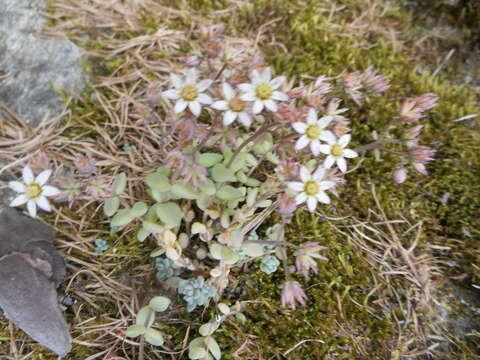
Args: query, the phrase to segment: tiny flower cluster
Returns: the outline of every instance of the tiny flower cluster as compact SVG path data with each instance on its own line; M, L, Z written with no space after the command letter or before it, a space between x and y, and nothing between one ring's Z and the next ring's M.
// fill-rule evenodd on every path
M146 102L154 113L142 106L132 109L134 119L165 119L174 141L163 156L163 165L145 177L147 200L119 208L118 193L106 201L105 208L113 227L125 228L130 223L136 224L138 241L152 238L159 247L152 256L166 256L157 260L158 277L169 282L173 277L179 280L175 286L186 302L188 311L208 304L210 298L218 299L228 285L232 267L242 268L257 258L261 272L272 274L282 267L286 277L281 296L281 305L294 309L298 304L306 305L307 297L298 281L293 280L293 272L306 277L318 272L319 261L327 259L321 253L327 249L317 242L289 244L284 232L295 212L304 206L313 213L322 205L327 212L335 194L338 199L347 175L354 170L360 153L369 150L399 152L388 147L407 145L407 159L420 173L433 156L431 149L419 145L421 124L406 130L404 138L394 140L390 130L391 126L418 121L436 102L431 95L407 100L394 120L378 138L372 132L372 143L359 145L350 118L356 114L344 104L361 105L369 95L380 95L390 87L389 81L371 66L362 73L350 73L339 79L319 76L310 83L299 83L282 75L276 77L272 68L265 66L262 55L243 49L235 49L221 40L222 27L205 29L201 32L205 42L203 51L184 58L185 70L170 75L170 82L166 88L154 83L146 90ZM262 240L255 231L272 211L278 211L282 222L267 230ZM178 278L172 271L173 267L185 269ZM295 257L294 266L289 265L288 256ZM209 274L210 278L198 277L198 273ZM396 176L396 181L402 177L401 173Z
M410 163L413 168L419 173L423 175L428 175L426 165L433 160L436 150L427 146L419 145L420 137L424 125L415 125L405 130L402 141L406 148L406 160L402 159L402 165L398 167L394 170L393 177L394 181L399 184L407 180L408 169L404 166L406 162ZM428 93L416 98L409 98L404 101L400 109L399 114L400 121L406 124L414 123L426 117L426 112L437 105L438 97L434 94Z

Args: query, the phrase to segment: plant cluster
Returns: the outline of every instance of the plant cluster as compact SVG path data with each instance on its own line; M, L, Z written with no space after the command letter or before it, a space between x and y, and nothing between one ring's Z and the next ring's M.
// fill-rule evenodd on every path
M163 158L164 166L151 171L144 179L147 198L133 204L124 194L128 180L125 173L117 174L110 188L106 179L94 199L104 200L104 213L111 218L110 226L116 231L128 227L135 229L138 241L153 240L158 248L150 254L155 259L159 278L163 280L177 279L169 282L186 301L188 311L209 304L210 300L219 301L228 285L231 272L241 272L245 264L258 259L262 271L270 275L282 264L285 280L282 287L281 304L292 309L307 303L308 297L295 277L295 272L305 277L317 272L317 260L327 260L321 253L327 249L317 242L293 243L285 239L285 231L294 213L305 205L311 213L332 203L332 195L339 198L343 191L347 191L346 178L360 154L367 151L386 152L398 158L399 164L393 171L394 182L401 183L406 180L408 166L427 176L426 164L433 159L434 149L419 144L422 125L417 124L438 101L433 93L405 100L396 115L383 127L372 132L372 142L358 145L352 133L348 106L361 106L367 97L379 96L389 88L389 81L371 67L361 74L356 72L335 78L318 77L309 82L274 75L271 67L265 66L262 55L247 48L239 50L222 41L222 27L211 27L202 31L206 46L202 52L186 58L184 71L170 74L170 85L166 88L154 83L145 93L145 103L135 105L135 120L137 125L161 119L166 125L173 142L165 145L168 149ZM228 316L240 313L239 305L233 310L221 302L216 320L200 327L201 336L190 343L190 359L220 358L220 350L212 334ZM140 311L136 327L126 332L130 336L145 335L146 340L160 346L164 339L151 328L155 304ZM278 213L279 223L267 230L263 240L255 232L272 213ZM76 164L79 173L91 174L95 165L92 159L85 158L83 163ZM77 194L64 187L68 199L72 201ZM13 189L21 190L17 183L10 183ZM12 206L24 204L17 201Z

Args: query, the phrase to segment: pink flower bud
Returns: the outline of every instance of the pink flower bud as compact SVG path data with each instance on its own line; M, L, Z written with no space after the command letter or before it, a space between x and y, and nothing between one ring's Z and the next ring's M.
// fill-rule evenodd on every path
M371 66L362 74L362 78L364 86L374 93L378 94L385 91L390 87L390 83L388 79L382 75L378 75L378 71L373 68L373 66Z
M214 39L216 40L212 40L208 41L206 48L206 54L211 58L216 58L220 56L223 50L222 42L218 39Z
M438 97L436 94L430 93L426 93L428 94L424 94L419 97L415 99L417 103L417 108L421 111L426 111L431 109L437 105Z
M186 67L191 68L198 66L200 64L200 60L199 59L197 56L191 56L186 59L185 64Z
M297 206L296 202L294 197L290 197L288 194L284 193L278 197L279 212L283 215L290 215L296 210Z
M396 168L393 175L393 180L394 178L395 183L400 184L404 182L407 178L407 169L402 167L398 168Z
M87 154L86 156L80 155L77 154L76 159L74 162L74 164L76 168L80 173L88 175L94 172L96 167L96 160L90 155L92 154Z
M351 89L356 90L362 87L361 77L360 76L358 72L351 72L353 73L346 74L343 78L344 85L347 89Z
M298 302L305 307L307 299L308 299L301 286L297 281L287 281L283 284L281 300L282 307L286 307L289 306L292 310L296 310L296 302Z
M428 171L426 170L426 166L424 164L416 162L415 161L412 165L416 171L423 175L428 175Z

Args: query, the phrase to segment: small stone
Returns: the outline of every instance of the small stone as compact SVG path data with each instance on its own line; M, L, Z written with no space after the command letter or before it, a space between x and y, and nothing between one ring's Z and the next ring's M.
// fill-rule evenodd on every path
M64 109L61 97L55 90L60 89L70 95L75 96L80 95L84 88L85 81L80 62L82 56L79 48L65 37L50 37L41 32L46 19L41 13L47 5L47 0L1 0L0 5L0 68L1 72L0 83L0 102L15 112L29 123L35 125L46 117L51 118L59 115Z

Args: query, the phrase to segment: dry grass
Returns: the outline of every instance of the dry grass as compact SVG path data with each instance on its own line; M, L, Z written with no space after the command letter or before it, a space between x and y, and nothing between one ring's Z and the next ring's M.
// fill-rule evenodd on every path
M442 278L438 259L432 255L433 251L439 248L420 240L423 235L421 222L414 224L402 216L401 220L392 220L388 219L377 198L373 185L372 193L377 209L370 209L368 218L364 220L357 220L351 225L336 227L343 234L365 255L365 259L372 268L377 270L381 279L370 292L368 298L376 299L372 303L381 305L386 313L392 314L397 325L398 337L396 346L399 355L411 358L425 355L429 355L435 358L435 350L441 342L446 340L443 334L443 330L434 325L437 305L436 294L437 282Z
M52 35L60 36L66 32L73 41L84 42L87 36L96 44L86 55L103 62L114 61L119 65L107 70L108 76L96 76L91 79L95 100L84 99L79 102L91 104L91 110L78 115L73 105L56 119L45 119L35 129L5 108L0 109L0 117L8 121L0 121L0 171L1 187L5 187L8 180L17 176L21 168L27 163L35 169L39 158L46 155L55 171L54 179L74 171L73 161L80 155L92 154L97 160L97 175L113 176L121 169L128 174L129 186L122 201L130 204L144 197L144 189L139 180L162 165L163 156L169 151L175 135L172 130L173 119L157 117L168 112L157 103L156 118L149 122L133 121L131 115L135 112L134 105L145 103L145 92L155 84L161 86L167 83L170 71L179 67L184 58L179 53L180 43L191 37L190 32L167 29L170 23L186 14L154 1L142 1L136 2L63 0L54 3L52 18L57 25L47 30ZM56 230L58 247L67 260L69 276L63 291L78 302L69 308L69 320L76 354L86 354L83 360L104 359L146 359L181 358L187 344L188 330L184 341L179 350L168 348L152 348L147 352L143 351L145 344L125 338L125 330L138 310L158 290L151 262L145 259L149 252L148 246L128 246L133 235L127 231L116 236L111 247L119 250L99 256L95 252L94 240L101 237L107 238L111 235L99 202L78 201L70 209L62 205L57 206L49 222ZM31 358L37 351L32 351L31 342L20 337L18 331L10 324L10 352L15 360ZM161 319L164 324L181 324L185 328L189 321L177 318L178 309L174 309ZM161 25L154 32L144 19L149 14L162 14ZM227 41L239 47L255 49L250 40L232 38ZM193 26L208 25L206 21L188 13ZM135 145L135 150L127 152L121 150L123 144ZM103 73L105 69L96 69L94 73ZM195 41L188 43L195 49Z
M33 165L41 152L47 155L58 176L74 169L73 162L78 154L93 154L97 159L100 174L114 175L121 169L127 173L130 180L124 202L132 203L143 197L143 190L137 180L159 167L175 136L171 131L172 119L165 118L147 123L136 123L131 119L133 105L144 102L146 90L155 84L164 85L172 69L177 69L184 57L179 50L187 39L194 53L199 44L191 40L193 31L210 22L196 15L168 7L168 1L60 0L52 4L52 18L56 24L47 32L61 36L65 33L72 39L87 46L89 56L99 61L94 72L105 74L91 79L96 99L90 111L79 116L69 109L58 119L46 119L35 129L4 108L0 109L0 117L7 120L0 123L0 181L15 176L24 164ZM141 246L132 253L128 244L133 234L124 232L116 238L113 246L119 249L118 253L110 252L100 257L95 253L93 242L96 238L109 236L108 223L103 217L101 206L92 202L79 202L72 209L56 208L50 221L59 235L57 244L67 260L69 276L64 292L80 301L69 309L76 352L86 351L83 360L104 359L136 359L144 345L125 338L124 331L154 286L152 265L144 260L149 251ZM382 269L380 282L369 294L390 313L394 303L397 307L398 345L403 355L412 357L434 353L439 336L430 330L432 311L435 305L434 281L439 276L438 265L427 247L418 248L422 224L410 224L408 220L389 221L376 201L379 213L372 210L368 221L359 221L347 227L337 227L363 252L373 269ZM385 37L399 50L404 45L391 25L381 22L388 9L371 0L370 5L359 11L354 21L344 24L336 24L335 17L345 9L330 2L324 11L330 14L327 26L342 36L362 38L364 34ZM280 19L272 19L250 33L249 39L229 38L229 42L243 48L257 49L260 42L282 47L268 30L268 25ZM14 360L27 359L34 354L29 340L25 340L10 323L10 352ZM187 341L177 350L166 347L153 349L144 355L145 359L181 359ZM262 354L254 338L245 333L245 343L234 352L241 358L245 354ZM177 319L178 308L161 320L168 324L190 325L187 321ZM172 29L171 25L187 16L192 26L187 30ZM232 7L219 13L225 15L246 4L232 1ZM285 358L297 346L316 340L306 339L284 352ZM123 144L135 145L136 149L130 153L121 150ZM156 14L159 23L148 24L149 14ZM339 323L338 331L348 333ZM367 40L357 46L369 46ZM159 114L168 113L159 107Z

